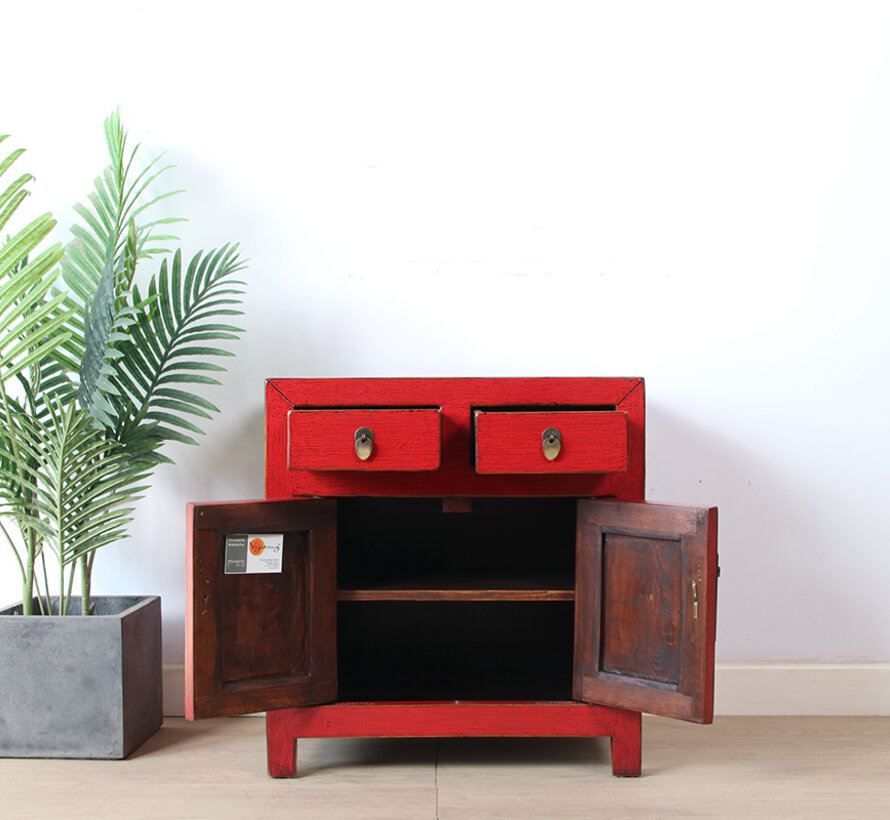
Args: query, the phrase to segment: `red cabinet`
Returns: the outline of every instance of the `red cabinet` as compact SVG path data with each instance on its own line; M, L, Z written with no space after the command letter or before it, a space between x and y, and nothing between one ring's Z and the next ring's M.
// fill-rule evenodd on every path
M267 710L270 774L294 776L296 738L328 736L610 736L615 775L640 773L640 711L706 723L712 719L717 555L715 509L646 504L643 499L644 400L642 379L424 379L284 380L267 382L267 501L189 505L187 640L187 717L196 718Z

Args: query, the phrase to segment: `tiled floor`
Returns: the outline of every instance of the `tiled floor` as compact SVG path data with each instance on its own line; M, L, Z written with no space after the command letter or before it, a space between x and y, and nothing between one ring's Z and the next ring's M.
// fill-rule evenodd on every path
M480 818L667 818L671 817L828 818L890 818L890 718L739 718L718 718L713 726L697 726L661 719L643 718L643 778L625 779L611 777L607 739L345 739L300 741L298 780L272 780L265 775L264 721L259 718L220 719L193 724L173 718L128 761L0 760L0 817L5 818L228 818L279 817L370 820Z

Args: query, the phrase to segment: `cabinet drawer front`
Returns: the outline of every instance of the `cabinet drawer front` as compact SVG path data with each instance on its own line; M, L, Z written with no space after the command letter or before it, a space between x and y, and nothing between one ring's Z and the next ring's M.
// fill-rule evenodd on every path
M477 410L475 414L475 438L476 472L487 474L601 473L626 471L627 467L628 434L626 413L617 411L523 411L517 412ZM545 453L543 433L552 429L558 432L555 455L552 442L549 459Z
M440 462L440 411L436 409L411 409L327 410L291 410L288 420L288 466L293 470L336 471L429 471L438 469ZM363 460L356 438L361 430L365 430Z

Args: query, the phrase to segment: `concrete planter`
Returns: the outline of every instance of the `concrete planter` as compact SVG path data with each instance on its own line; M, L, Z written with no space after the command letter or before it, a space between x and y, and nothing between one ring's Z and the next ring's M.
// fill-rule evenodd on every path
M89 616L21 616L22 604L0 609L0 757L121 759L127 756L162 725L161 647L161 604L159 596L93 598L96 614ZM80 599L72 599L71 610L80 612Z

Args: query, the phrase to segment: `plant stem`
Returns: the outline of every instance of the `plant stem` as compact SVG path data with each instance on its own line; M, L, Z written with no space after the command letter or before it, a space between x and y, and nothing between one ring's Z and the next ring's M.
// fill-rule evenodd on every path
M90 615L90 607L91 567L86 554L80 557L81 585L81 615Z
M66 606L65 614L67 615L69 611L74 581L75 571L74 567L72 565L69 570L67 589ZM63 573L64 575L64 568Z
M65 567L60 560L59 577L59 615L68 615L68 603L70 599L70 588L66 598L65 579Z
M45 601L38 596L38 601L40 605L41 613L45 615L51 613L51 603L50 599L48 575L46 565L45 555L41 551L41 561L43 570L44 584L44 595Z
M27 545L27 563L28 579L26 582L26 594L28 598L28 610L27 614L33 614L32 600L35 595L34 590L36 582L35 571L35 564L38 553L38 537L33 528L29 527L25 538ZM38 600L38 606L42 612L43 609L38 592L36 596ZM45 558L41 550L39 554L43 562L45 575Z
M26 573L23 585L22 615L33 615L33 592L35 580L34 575L34 554L29 549L27 557L27 564Z
M16 558L22 577L22 583L23 587L22 596L22 601L23 615L28 615L32 614L32 605L34 578L33 571L33 560L28 560L27 570L23 562L16 546L1 520L0 521L0 527Z

